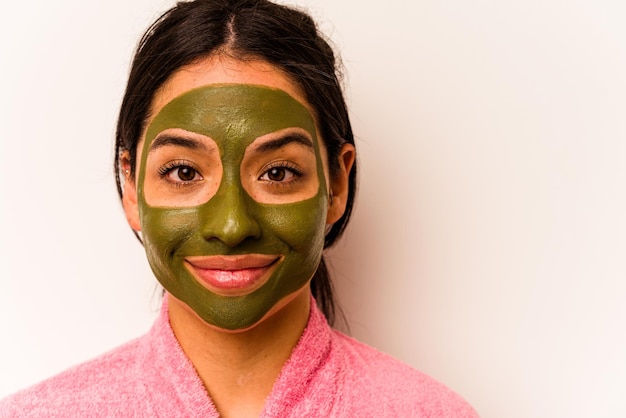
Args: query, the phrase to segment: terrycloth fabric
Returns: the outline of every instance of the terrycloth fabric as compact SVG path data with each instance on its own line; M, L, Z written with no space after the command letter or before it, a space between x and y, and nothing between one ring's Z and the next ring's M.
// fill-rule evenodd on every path
M400 362L330 328L313 301L307 326L300 340L280 373L266 402L261 417L377 417L478 417L474 410L456 394L441 384ZM193 366L183 352L169 324L166 297L161 313L149 333L93 360L73 368L35 386L17 393L0 401L0 417L220 417Z

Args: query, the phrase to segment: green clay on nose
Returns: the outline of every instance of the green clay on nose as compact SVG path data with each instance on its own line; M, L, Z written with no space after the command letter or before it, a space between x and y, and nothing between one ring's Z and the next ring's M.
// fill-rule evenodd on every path
M327 203L327 193L314 120L306 107L283 91L255 85L212 85L187 92L168 103L153 120L147 130L139 173L139 203L143 234L148 259L155 275L168 292L184 302L208 323L227 329L243 329L255 324L281 299L306 285L316 270L322 254ZM218 145L224 171L219 189L209 201L194 207L152 207L145 202L143 191L146 162L151 143L160 132L171 128L179 128L211 137ZM247 147L257 138L265 134L291 127L299 127L310 133L314 144L319 188L316 195L306 200L285 204L262 204L253 200L241 186L240 165ZM226 297L212 293L195 280L183 265L183 259L189 255L262 253L282 255L283 259L265 285L250 294L237 297Z

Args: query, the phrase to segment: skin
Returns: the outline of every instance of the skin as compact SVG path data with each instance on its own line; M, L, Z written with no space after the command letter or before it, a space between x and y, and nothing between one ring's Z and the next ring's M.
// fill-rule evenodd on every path
M315 226L306 226L316 232L338 220L344 212L348 193L348 176L355 157L353 145L343 145L338 159L339 170L329 179L326 151L316 129L307 124L297 128L309 133L314 141L314 181L305 183L312 187L313 193L306 187L287 194L268 193L267 189L252 186L260 168L255 163L255 146L263 142L264 137L242 141L231 160L224 143L220 151L219 140L200 133L185 134L200 136L205 147L203 173L203 187L174 201L162 189L146 187L149 160L143 153L151 147L145 143L154 140L158 134L145 132L137 148L137 178L126 174L122 202L130 226L152 240L156 249L174 237L160 236L154 225L167 220L176 237L178 229L186 229L187 218L177 227L176 216L184 217L193 212L192 221L207 226L207 230L222 230L223 234L209 234L205 244L194 238L195 244L225 251L243 251L249 246L260 252L279 251L280 244L292 241L275 233L273 242L278 248L270 250L256 245L255 241L266 239L260 232L281 231L281 218L293 227L292 234L300 241L303 234L298 232L298 210L309 212L314 201ZM281 298L270 297L275 303L260 319L248 327L233 330L214 325L204 319L187 302L168 293L170 323L178 341L194 366L221 416L251 417L258 416L282 367L305 328L309 312L310 291L308 273L295 278L294 282L305 284ZM315 117L299 87L280 70L263 61L240 61L218 55L206 58L175 72L154 97L146 126L150 127L167 104L193 90L235 84L267 88L270 96L275 89L284 92L307 110L315 125ZM250 233L237 236L229 226L244 225L247 222L231 222L230 211L226 217L213 217L217 224L209 229L208 209L222 211L233 202L239 204L239 219L256 221L248 223ZM131 172L131 163L126 152L121 157L121 166L126 173ZM281 282L276 288L285 293L298 286ZM319 248L313 249L311 259L317 259L323 245L318 242ZM163 257L161 262L167 271L173 258ZM280 216L267 213L281 206ZM247 312L249 308L235 308L234 312ZM165 275L169 281L177 278ZM243 326L237 320L234 327ZM204 286L199 292L206 295ZM209 166L220 168L210 171ZM224 221L220 229L218 220Z

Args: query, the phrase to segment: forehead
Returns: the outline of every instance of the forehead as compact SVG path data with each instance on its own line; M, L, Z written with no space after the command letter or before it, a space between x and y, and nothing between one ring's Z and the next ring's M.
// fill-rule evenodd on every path
M146 147L161 132L168 129L177 128L205 135L223 145L241 143L241 139L252 140L268 133L275 132L286 128L299 127L310 133L312 140L316 135L315 125L311 115L305 106L282 90L257 85L231 84L221 85L217 84L202 87L186 92L167 103L153 119L146 133Z

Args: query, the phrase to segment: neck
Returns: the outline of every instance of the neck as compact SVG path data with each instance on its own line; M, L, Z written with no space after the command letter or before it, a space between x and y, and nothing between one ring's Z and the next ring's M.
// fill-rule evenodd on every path
M281 303L282 307L265 318L251 328L240 332L225 331L214 327L201 320L189 307L179 300L169 295L169 320L175 335L183 350L194 366L222 417L235 416L258 416L272 388L273 384L298 341L307 323L310 306L310 288L306 286Z

